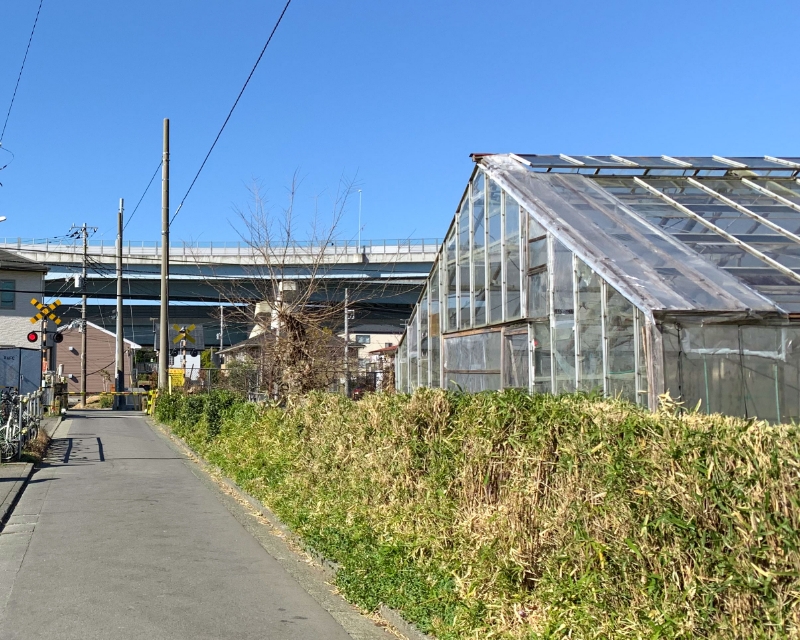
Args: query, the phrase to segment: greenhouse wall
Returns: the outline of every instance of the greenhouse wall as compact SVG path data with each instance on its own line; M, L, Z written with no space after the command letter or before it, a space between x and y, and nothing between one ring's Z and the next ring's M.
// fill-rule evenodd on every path
M688 409L786 422L800 419L800 208L800 160L763 159L582 157L501 154L475 157L477 164L401 344L396 362L398 390L405 391L428 385L473 392L516 387L535 393L596 392L656 408L664 391Z
M791 325L692 325L664 324L661 328L664 341L665 383L671 397L681 399L686 407L708 413L719 413L764 419L774 422L787 422L800 419L800 329Z
M470 392L514 387L536 392L570 392L578 390L618 396L643 405L656 404L648 392L647 322L643 313L542 226L534 212L528 211L478 168L470 182L445 241L439 258L410 320L397 357L397 387L406 393L419 386L441 386Z

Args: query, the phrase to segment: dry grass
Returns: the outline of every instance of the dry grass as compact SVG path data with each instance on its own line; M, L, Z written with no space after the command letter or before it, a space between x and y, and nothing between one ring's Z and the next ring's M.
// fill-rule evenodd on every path
M46 454L51 438L43 428L40 428L36 438L28 442L22 453L22 459L27 462L31 462L37 464L41 462Z
M314 394L296 400L283 410L235 404L224 411L220 433L209 438L202 421L171 419L178 432L276 511L315 547L344 566L337 583L345 594L368 609L384 601L441 638L797 638L800 625L799 428L715 416L652 414L626 403L575 396L529 396L515 391L469 395L422 389L413 396L373 395L356 404L334 395Z

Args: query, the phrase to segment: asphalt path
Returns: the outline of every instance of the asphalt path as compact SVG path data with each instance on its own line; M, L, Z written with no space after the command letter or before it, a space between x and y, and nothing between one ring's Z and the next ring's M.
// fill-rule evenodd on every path
M0 536L0 638L119 639L283 639L343 640L367 635L350 634L309 592L237 519L212 484L198 476L197 466L148 425L145 418L136 414L86 411L76 412L57 429L46 464L35 473Z

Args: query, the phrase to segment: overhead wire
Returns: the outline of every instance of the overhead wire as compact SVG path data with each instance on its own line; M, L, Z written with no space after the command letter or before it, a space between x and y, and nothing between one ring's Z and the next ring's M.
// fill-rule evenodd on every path
M155 170L147 186L131 214L128 218L123 227L123 231L125 230L132 219L136 213L140 205L150 188L159 170L162 166L164 160L161 160Z
M0 148L2 143L9 119L25 65L32 40L38 21L42 6L44 0L40 0L40 2L29 38L26 49L20 69L9 107L2 130L0 133Z
M268 38L240 91L203 161L170 221L170 225L174 221L182 207L221 136L238 103L250 81L280 24L292 0L287 0L285 5Z

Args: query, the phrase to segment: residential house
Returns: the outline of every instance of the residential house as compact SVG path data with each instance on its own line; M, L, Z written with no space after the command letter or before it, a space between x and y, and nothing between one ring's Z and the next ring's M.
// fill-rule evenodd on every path
M0 249L0 347L38 347L38 343L33 345L26 339L29 333L40 328L40 323L35 326L29 320L38 311L30 302L34 298L42 302L44 287L44 276L47 272L48 268L30 260L18 256L8 251Z
M114 390L116 358L116 335L91 322L87 322L87 347L86 351L87 381L87 394L95 394ZM63 374L68 379L68 392L80 392L82 334L77 322L61 331L64 340L57 345L56 360ZM141 349L140 345L125 338L124 343L126 385L131 386L131 376L134 360L134 351Z

